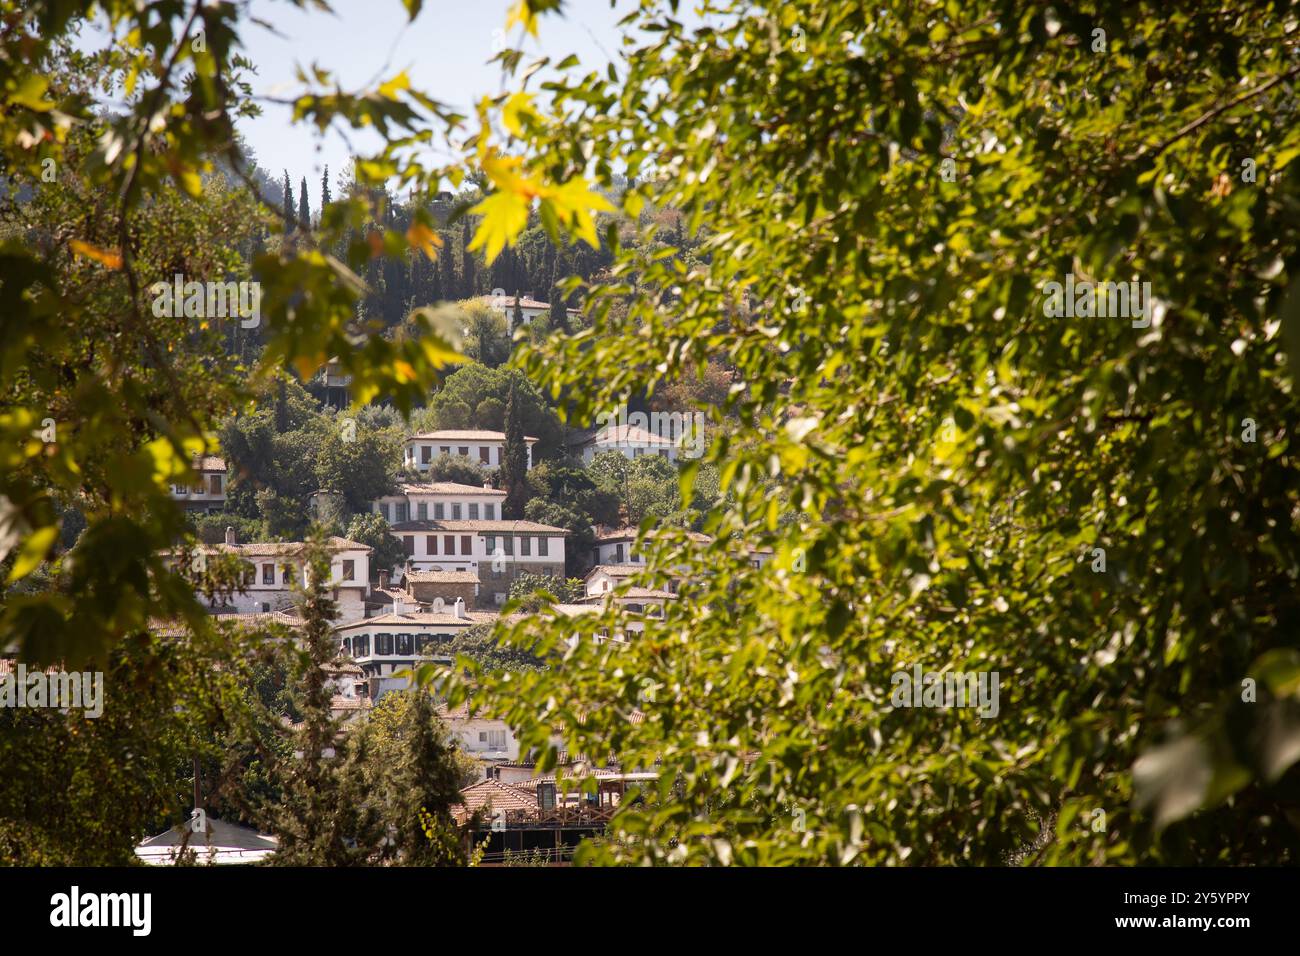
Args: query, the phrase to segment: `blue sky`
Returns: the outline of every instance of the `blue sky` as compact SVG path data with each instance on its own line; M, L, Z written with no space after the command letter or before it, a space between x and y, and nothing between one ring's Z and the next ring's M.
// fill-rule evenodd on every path
M295 64L329 69L345 89L355 89L372 82L381 71L384 78L408 69L413 86L465 113L484 94L496 94L503 89L499 65L487 62L495 55L493 43L520 46L520 28L503 33L510 0L426 0L421 15L409 25L401 0L335 0L335 16L312 10L304 12L274 0L253 0L251 14L274 25L282 37L246 20L242 33L246 53L259 70L252 83L256 94L288 97L303 89L294 76ZM321 136L313 126L290 123L290 107L263 103L263 116L238 125L260 164L275 180L286 167L295 185L302 176L316 184L326 163L333 182L352 154L342 136L332 130ZM602 69L619 50L618 20L634 7L624 0L612 11L608 0L566 0L563 13L540 18L539 39L527 38L521 44L528 55L547 55L556 63L572 52L579 57L584 68ZM375 147L379 139L347 132L358 152Z

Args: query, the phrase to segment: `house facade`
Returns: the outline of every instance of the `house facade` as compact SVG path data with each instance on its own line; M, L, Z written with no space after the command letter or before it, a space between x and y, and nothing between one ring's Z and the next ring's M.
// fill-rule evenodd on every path
M597 454L606 451L618 451L630 460L649 455L658 455L675 462L678 458L679 450L678 444L672 439L655 434L637 425L620 424L608 426L596 431L577 435L569 443L569 453L589 466Z
M386 692L406 689L409 685L407 678L395 676L399 671L411 669L424 659L450 659L438 651L462 631L476 624L497 620L497 614L467 610L462 602L449 608L445 607L433 611L390 614L344 623L335 628L342 654L360 667L371 687L370 697L376 701Z
M243 583L244 590L212 599L207 605L212 613L254 614L285 611L295 608L298 591L309 584L306 562L306 542L235 543L233 530L228 529L225 544L199 547L197 554L204 557L227 554L240 558L247 566ZM369 563L372 549L361 543L335 536L328 539L327 548L330 554L330 594L337 607L337 620L345 621L364 617L366 592L369 586Z
M504 432L485 430L440 430L411 435L404 440L403 457L404 466L408 471L426 472L435 458L443 456L463 456L485 468L498 468L502 463L506 437ZM527 468L533 468L532 449L538 438L525 436L527 452Z
M402 544L408 569L412 571L454 571L474 573L478 577L480 604L502 604L513 580L522 573L564 577L566 529L529 521L479 520L417 520L392 525L391 532Z
M218 456L203 456L195 460L195 478L191 484L173 484L171 497L189 511L213 513L224 510L226 497L228 471L226 461Z
M506 492L486 485L481 487L448 482L430 483L400 483L395 493L378 499L372 505L372 510L380 514L391 524L429 520L499 520Z

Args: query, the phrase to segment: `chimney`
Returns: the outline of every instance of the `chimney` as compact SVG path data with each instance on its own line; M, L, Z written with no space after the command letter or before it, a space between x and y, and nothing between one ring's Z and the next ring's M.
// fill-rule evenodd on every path
M457 597L453 612L455 617L459 619L466 619L465 603L462 597Z
M236 538L233 526L227 526L225 530L225 544L231 546L236 545Z
M379 573L379 590L386 590L389 588L390 574L389 570L383 568Z
M493 490L492 486L489 482L485 481L482 486L484 490Z

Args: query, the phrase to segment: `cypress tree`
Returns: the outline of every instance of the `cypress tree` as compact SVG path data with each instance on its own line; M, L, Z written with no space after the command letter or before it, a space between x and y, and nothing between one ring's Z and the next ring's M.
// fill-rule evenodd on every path
M456 298L456 277L453 260L454 256L452 242L452 237L449 233L442 236L443 242L442 250L439 259L439 264L441 276L440 281L440 294L447 299Z
M320 210L323 215L325 207L332 201L329 184L329 172L328 165L325 165L321 181L321 201Z
M283 182L282 211L285 223L286 234L294 229L295 223L293 208L293 195L290 180L286 169L285 168Z
M462 284L462 298L470 298L476 294L476 281L473 255L468 248L471 241L468 217L462 221L462 266L461 270Z
M505 444L500 471L501 483L507 494L502 506L502 517L507 520L521 520L524 516L524 508L528 500L527 477L527 448L524 438L520 407L516 395L516 380L512 374L505 415Z
M311 221L309 204L307 194L307 183L305 177L303 177L300 185L298 215L298 224L300 229L304 231L310 230L311 226Z
M550 292L550 328L566 335L570 333L564 297L559 287L561 267L560 258L557 254L550 255L551 265L549 276Z
M354 829L350 815L351 808L340 801L338 763L332 754L340 724L331 711L332 691L323 669L337 656L338 642L331 627L337 609L329 593L330 559L324 535L314 535L307 550L308 581L298 608L305 622L300 639L308 657L292 691L294 704L302 719L292 734L291 755L282 771L283 783L281 801L274 811L272 828L279 839L279 847L271 859L278 865L339 865L356 862L357 854L346 845Z

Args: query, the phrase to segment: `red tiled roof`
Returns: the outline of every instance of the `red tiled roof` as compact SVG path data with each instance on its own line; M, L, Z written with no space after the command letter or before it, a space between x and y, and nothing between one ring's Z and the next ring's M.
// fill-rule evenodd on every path
M476 532L484 534L499 534L516 533L539 534L550 536L560 536L570 534L566 529L550 526L527 520L465 520L425 519L398 523L390 525L390 530L396 532L433 532L437 531L458 532Z
M427 441L434 440L459 441L505 441L505 433L496 431L467 429L463 430L449 429L413 434L405 439L406 443L417 440ZM536 442L538 438L530 436L524 436L526 442Z
M506 497L506 491L497 489L451 482L415 483L405 482L398 485L400 493L405 495L422 494L481 496Z

